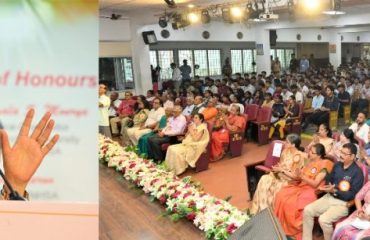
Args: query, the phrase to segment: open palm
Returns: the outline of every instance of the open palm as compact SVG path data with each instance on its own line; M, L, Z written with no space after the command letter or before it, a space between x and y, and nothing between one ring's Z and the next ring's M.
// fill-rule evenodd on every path
M53 147L58 140L59 136L55 134L52 139L47 143L54 126L54 120L50 120L51 115L50 113L46 113L37 125L31 135L29 135L30 128L34 114L34 110L32 109L28 111L16 141L14 145L11 148L6 131L2 130L1 133L5 175L10 183L12 184L15 190L22 194L31 178L41 163L43 159Z

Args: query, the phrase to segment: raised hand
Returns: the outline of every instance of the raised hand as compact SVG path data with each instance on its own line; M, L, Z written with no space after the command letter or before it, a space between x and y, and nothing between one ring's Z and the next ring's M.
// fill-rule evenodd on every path
M3 156L5 175L8 180L15 190L22 196L28 183L41 163L43 159L51 150L59 139L59 135L54 135L50 141L48 141L49 138L54 126L54 120L50 120L51 113L47 112L42 118L33 131L31 135L29 135L31 125L35 110L31 109L27 113L15 143L11 148L6 130L0 130L1 141Z

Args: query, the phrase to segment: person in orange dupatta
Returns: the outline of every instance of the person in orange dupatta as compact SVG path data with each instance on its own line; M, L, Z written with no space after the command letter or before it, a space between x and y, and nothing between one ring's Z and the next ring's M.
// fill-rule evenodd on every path
M211 143L211 153L210 155L211 161L215 161L219 160L223 157L225 153L224 148L224 144L229 144L229 132L238 132L245 128L246 122L245 118L241 115L240 111L240 107L236 104L232 104L230 110L229 116L226 116L224 112L219 113L220 117L217 118L215 125L214 131L212 132Z
M217 103L217 102L216 98L211 98L208 102L206 109L205 107L202 113L204 117L204 120L209 123L212 124L214 123L218 112L217 108L215 107Z
M302 170L296 178L278 192L275 199L274 211L279 220L286 235L292 237L296 240L302 240L302 235L303 211L305 206L317 199L317 197L315 192L324 181L327 174L332 170L333 162L325 159L325 147L320 143L316 143L311 149L309 153L309 159L311 160Z

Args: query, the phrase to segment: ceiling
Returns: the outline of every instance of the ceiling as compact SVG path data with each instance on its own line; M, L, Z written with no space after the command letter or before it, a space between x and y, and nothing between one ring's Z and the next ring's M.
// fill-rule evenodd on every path
M99 0L100 8L101 11L114 11L126 13L130 11L143 10L164 10L167 6L164 0ZM212 5L224 3L247 3L248 0L190 0L175 0L177 6L183 8L190 4L197 6ZM356 6L360 6L366 4L370 4L370 0L342 0L342 7L344 8ZM286 7L288 0L270 0L272 8L277 8Z

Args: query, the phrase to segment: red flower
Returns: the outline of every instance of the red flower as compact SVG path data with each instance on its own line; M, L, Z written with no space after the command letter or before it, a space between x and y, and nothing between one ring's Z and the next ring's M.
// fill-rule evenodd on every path
M203 193L199 196L202 197L208 195L205 193Z
M237 228L233 222L231 225L230 223L227 227L227 229L226 229L228 234L230 234L234 232Z
M190 221L194 221L194 220L196 216L197 215L193 212L192 212L188 214L187 213L186 218Z
M193 200L188 204L189 209L190 208L193 208L196 204Z
M134 162L130 164L129 167L130 169L135 167L136 165L136 163Z
M187 192L186 195L185 193L183 198L185 199L187 197L192 195L192 193L191 192Z
M158 180L159 182L159 179L155 179L150 182L150 186L154 185L154 182L155 184Z
M122 171L123 175L125 173L126 169L124 166L121 171Z
M176 191L175 193L171 195L172 198L176 198L182 193L180 191Z
M173 210L172 210L175 214L177 211L177 204L175 203L173 207Z
M160 202L163 206L165 204L167 200L165 195L161 195L159 199Z
M213 202L217 205L221 204L221 203L218 199L217 201Z

